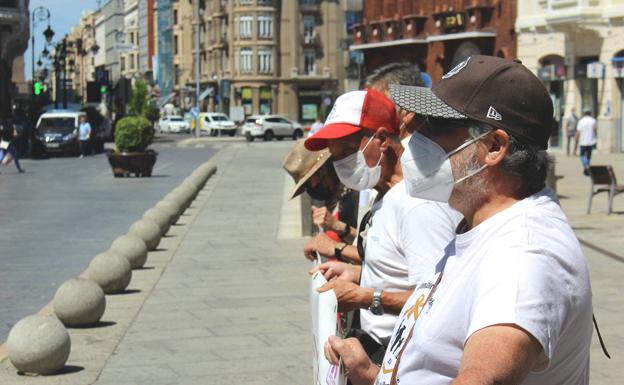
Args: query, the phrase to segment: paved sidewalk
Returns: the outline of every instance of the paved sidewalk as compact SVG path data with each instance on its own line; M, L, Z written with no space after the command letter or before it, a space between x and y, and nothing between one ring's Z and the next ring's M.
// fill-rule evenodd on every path
M223 149L217 158L219 168L215 188L153 292L101 374L98 384L293 384L308 383L311 378L306 273L308 266L301 253L302 240L280 241L276 239L283 199L284 174L281 168L281 161L291 143L273 144L236 145Z

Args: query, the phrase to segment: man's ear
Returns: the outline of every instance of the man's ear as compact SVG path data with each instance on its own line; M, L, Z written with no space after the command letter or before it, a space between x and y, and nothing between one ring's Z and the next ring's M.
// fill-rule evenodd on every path
M391 139L390 135L390 130L385 127L381 126L376 132L375 136L381 141L380 148L381 151L384 152L389 148Z
M510 140L509 136L505 131L500 129L496 129L488 136L485 142L487 146L488 151L484 159L485 163L489 166L493 166L499 164L504 158L508 152L510 144Z

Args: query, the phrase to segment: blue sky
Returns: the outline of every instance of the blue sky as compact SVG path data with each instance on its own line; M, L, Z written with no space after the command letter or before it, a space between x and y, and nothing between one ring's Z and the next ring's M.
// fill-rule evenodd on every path
M82 13L87 10L92 10L97 8L97 0L30 0L30 7L31 11L39 6L46 6L50 11L51 17L50 24L55 33L54 40L56 41L69 32L71 27L78 24ZM47 26L46 22L37 23L35 34L35 63L40 53L43 49L43 43L45 40L42 34ZM29 49L24 53L26 62L25 69L27 79L31 79L31 55L30 38L29 41ZM106 2L106 0L102 0L102 4Z

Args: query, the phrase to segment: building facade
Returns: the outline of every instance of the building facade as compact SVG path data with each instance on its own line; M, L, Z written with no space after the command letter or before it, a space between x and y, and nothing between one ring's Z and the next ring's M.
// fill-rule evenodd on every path
M124 35L124 43L120 46L120 71L122 76L127 79L137 79L143 77L139 67L139 9L139 0L125 0L124 9L124 25L123 29Z
M516 29L518 33L518 57L539 76L549 91L555 106L555 125L550 147L559 147L564 145L562 125L563 119L569 112L571 107L575 107L579 115L587 109L598 119L598 152L624 152L624 39L624 0L527 0L519 2Z
M0 122L12 117L12 97L15 92L15 88L12 82L12 74L14 61L17 57L22 56L28 45L28 40L30 36L29 9L29 0L4 0L0 2Z
M501 57L516 58L516 38L514 28L517 8L516 1L476 0L469 1L459 0L425 1L419 0L364 0L364 15L363 22L354 26L355 44L350 47L351 51L362 52L365 70L362 76L387 63L407 61L416 64L435 82L445 73L469 56L475 54L495 55Z
M200 39L201 45L201 70L202 110L228 112L231 106L243 107L246 115L278 113L303 122L313 121L317 115L323 116L336 98L344 89L344 80L348 56L343 46L348 33L345 27L345 12L350 2L339 2L316 0L281 1L271 0L206 0L203 14Z

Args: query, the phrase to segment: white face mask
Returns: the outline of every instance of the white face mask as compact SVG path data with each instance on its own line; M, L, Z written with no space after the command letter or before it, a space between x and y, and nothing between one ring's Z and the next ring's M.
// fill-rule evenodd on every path
M381 172L381 168L380 163L382 154L374 167L369 167L363 153L374 138L373 135L364 148L340 160L334 161L333 165L337 175L344 186L357 191L361 191L375 187L380 180Z
M455 184L459 183L473 176L488 166L484 165L479 168L456 180L453 175L449 157L479 140L490 132L485 133L464 143L455 149L447 153L436 143L418 132L414 132L406 145L400 160L408 194L413 197L442 202L448 202Z

